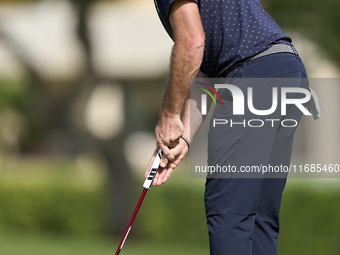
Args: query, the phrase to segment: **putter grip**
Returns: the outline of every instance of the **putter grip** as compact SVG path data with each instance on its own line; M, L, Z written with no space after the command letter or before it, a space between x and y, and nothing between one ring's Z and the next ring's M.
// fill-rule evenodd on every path
M163 155L163 153L161 149L159 149L159 150L152 165L147 177L146 177L145 181L143 185L143 188L149 190L151 186L155 176L159 168L160 162L160 160Z

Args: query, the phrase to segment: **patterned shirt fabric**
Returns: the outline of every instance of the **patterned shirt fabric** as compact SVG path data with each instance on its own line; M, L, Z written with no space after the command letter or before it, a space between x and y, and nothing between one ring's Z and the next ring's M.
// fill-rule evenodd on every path
M273 44L282 43L291 45L291 38L287 36L267 13L263 8L259 0L192 0L198 4L203 27L205 34L205 44L204 55L201 70L210 77L217 77L224 71L243 60L267 49ZM154 0L157 11L161 21L168 34L173 38L171 25L168 18L171 6L175 0Z

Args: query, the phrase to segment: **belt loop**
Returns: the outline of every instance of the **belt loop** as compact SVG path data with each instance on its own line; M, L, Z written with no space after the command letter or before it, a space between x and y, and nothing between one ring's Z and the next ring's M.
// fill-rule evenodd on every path
M295 57L296 55L297 60L301 61L301 59L297 50L294 46L291 46L293 51L294 51Z

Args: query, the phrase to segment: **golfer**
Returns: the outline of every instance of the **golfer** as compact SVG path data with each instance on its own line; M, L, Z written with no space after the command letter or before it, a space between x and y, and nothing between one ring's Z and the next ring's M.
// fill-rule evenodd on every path
M288 86L308 89L307 75L303 64L290 39L264 10L259 0L155 0L156 9L164 27L174 42L171 56L169 77L167 82L159 121L155 130L158 145L155 151L161 148L164 153L161 163L161 167L152 185L157 186L167 181L173 170L180 162L189 149L190 143L204 119L199 111L200 107L199 97L189 96L191 79L208 77L221 79L223 84L233 84L246 95L246 88L252 84L253 101L258 102L257 109L269 109L272 103L272 88L276 87L280 90L285 84L272 82L278 78L292 78L292 83ZM209 173L206 181L205 200L207 222L209 231L210 255L272 255L277 254L279 227L279 214L282 194L286 181L286 174L273 178L230 178ZM233 115L233 99L229 89L219 89L222 104L215 106L208 136L208 165L230 165L240 168L244 166L288 166L290 162L294 132L303 112L293 105L287 107L286 115L282 116L279 110L273 112L269 119L281 120L256 128L243 124L249 119L254 119L254 114L248 111L241 116ZM215 119L226 119L239 125L213 125ZM280 124L287 118L297 122L288 128ZM266 78L265 82L256 82L258 78ZM256 117L263 121L268 116ZM151 158L147 173L153 161Z

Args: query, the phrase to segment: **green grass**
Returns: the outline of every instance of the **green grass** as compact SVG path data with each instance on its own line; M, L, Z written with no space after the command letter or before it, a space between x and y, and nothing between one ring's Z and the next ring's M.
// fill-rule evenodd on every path
M0 254L13 255L66 255L108 255L114 254L118 246L118 241L113 241L106 238L77 237L67 236L36 235L21 233L0 233ZM208 254L208 247L196 246L186 246L183 244L178 244L160 243L130 240L128 238L120 254L123 255L148 255L152 254L173 255L181 254L192 255L199 255Z

